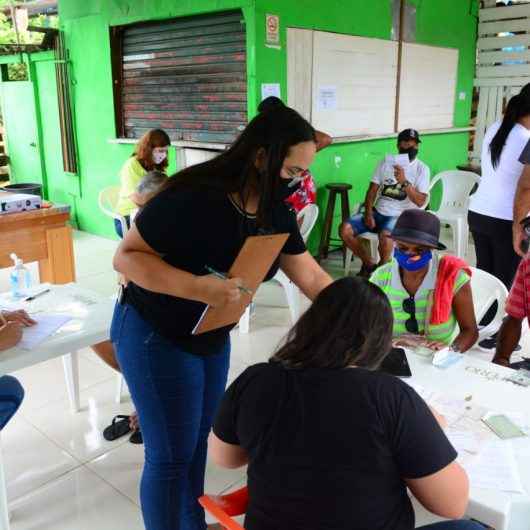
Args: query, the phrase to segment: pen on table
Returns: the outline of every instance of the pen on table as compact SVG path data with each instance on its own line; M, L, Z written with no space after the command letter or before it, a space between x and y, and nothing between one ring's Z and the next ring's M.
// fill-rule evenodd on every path
M51 291L49 290L51 289L47 289L45 290L44 290L35 294L24 299L24 301L31 301Z
M204 266L207 271L220 279L226 280L229 279L226 275L219 272L208 266ZM250 295L253 295L253 292L249 289L245 287L241 286L238 286L238 289L243 292Z

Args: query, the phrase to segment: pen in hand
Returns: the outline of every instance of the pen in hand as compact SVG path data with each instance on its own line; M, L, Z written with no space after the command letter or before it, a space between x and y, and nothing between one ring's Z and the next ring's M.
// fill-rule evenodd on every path
M208 266L205 266L205 269L211 274L215 276L220 279L226 280L229 279L226 275L219 272ZM240 291L252 296L253 292L249 289L243 286L237 286Z

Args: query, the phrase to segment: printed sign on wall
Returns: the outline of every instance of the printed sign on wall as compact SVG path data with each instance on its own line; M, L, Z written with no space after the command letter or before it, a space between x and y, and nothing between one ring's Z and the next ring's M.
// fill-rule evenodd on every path
M278 45L280 44L279 23L279 16L275 15L267 14L266 17L266 44Z
M318 95L317 93L318 101L318 110L337 110L337 87L330 85L323 85L318 87Z
M281 98L280 88L280 84L278 83L263 83L261 86L261 94L262 100L268 98L266 97L274 96L280 98Z

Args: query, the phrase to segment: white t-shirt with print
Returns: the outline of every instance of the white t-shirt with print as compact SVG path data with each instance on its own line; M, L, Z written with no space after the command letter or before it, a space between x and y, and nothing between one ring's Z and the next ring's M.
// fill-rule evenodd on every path
M405 190L397 181L394 175L394 169L393 165L384 159L378 165L370 182L380 185L379 196L376 202L375 207L378 212L383 215L393 217L397 217L405 210L419 207L408 198ZM430 171L427 165L417 158L405 167L405 178L421 193L428 193L430 180Z
M483 140L481 159L482 176L477 191L471 196L469 210L479 214L509 221L513 221L513 210L514 198L518 182L523 170L524 166L518 159L530 138L530 131L518 123L511 130L507 138L496 169L494 169L491 161L490 144L501 125L501 121L497 121L488 128Z

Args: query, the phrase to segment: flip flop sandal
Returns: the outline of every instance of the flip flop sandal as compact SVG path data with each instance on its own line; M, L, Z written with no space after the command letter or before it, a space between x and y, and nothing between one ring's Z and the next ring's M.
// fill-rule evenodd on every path
M143 444L143 438L140 430L135 430L131 435L129 439L130 443L135 444Z
M129 420L130 416L126 415L118 415L113 418L111 425L105 428L103 432L103 437L108 441L113 441L128 434L132 430L129 425Z

